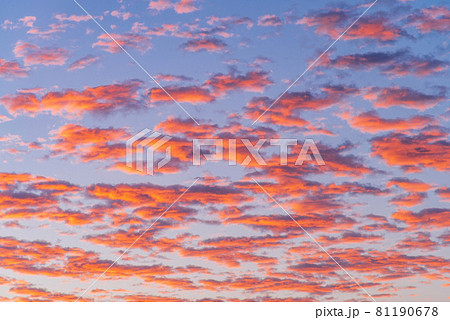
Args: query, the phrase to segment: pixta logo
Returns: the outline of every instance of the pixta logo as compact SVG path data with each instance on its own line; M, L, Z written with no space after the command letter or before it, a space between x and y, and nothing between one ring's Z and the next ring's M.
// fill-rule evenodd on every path
M289 147L293 147L299 144L297 139L260 139L254 143L247 139L192 139L192 166L199 166L206 161L221 161L228 158L228 165L232 166L237 165L247 166L253 161L260 166L267 166L266 162L260 153L263 146L278 146L279 152L279 165L288 165ZM138 171L149 175L153 175L155 170L155 158L154 153L168 143L172 138L150 130L145 129L140 132L128 140L126 144L126 165ZM306 139L303 144L295 162L296 166L303 165L305 161L314 162L320 166L326 165L313 139ZM160 169L171 161L171 149L170 145L166 147L163 159L159 160L157 164L157 169ZM242 161L238 163L237 150L238 145L242 147L239 152L244 152L244 156ZM203 152L206 148L209 152ZM213 148L215 152L210 152Z
M150 129L145 129L126 141L126 165L140 172L150 175L154 175L154 153L172 138L155 131L152 134ZM169 145L165 150L165 157L157 163L157 168L160 169L171 161L171 148Z

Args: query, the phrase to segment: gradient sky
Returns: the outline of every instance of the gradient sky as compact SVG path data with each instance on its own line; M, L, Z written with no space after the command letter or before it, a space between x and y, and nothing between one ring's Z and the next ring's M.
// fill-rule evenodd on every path
M0 22L0 300L33 301L74 301L198 177L198 181L82 298L89 301L367 301L371 299L255 183L254 179L295 218L376 301L447 301L450 297L449 238L450 164L448 84L448 36L450 29L450 8L442 1L380 0L255 124L251 124L372 3L357 1L178 0L78 1L198 122L198 127L95 23L74 1L20 1L1 1ZM326 165L318 167L313 160L300 166L293 165L301 146L289 149L289 165L279 166L277 148L266 146L262 152L268 166L255 164L229 166L227 160L192 166L192 138L251 139L314 139ZM146 127L171 136L172 161L151 177L125 167L125 141ZM249 153L238 144L238 159L240 164Z

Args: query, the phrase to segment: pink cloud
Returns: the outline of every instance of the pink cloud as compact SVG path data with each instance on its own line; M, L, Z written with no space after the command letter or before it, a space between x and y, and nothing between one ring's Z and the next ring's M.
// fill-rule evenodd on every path
M43 65L47 66L52 65L64 65L66 61L69 57L69 52L65 49L54 47L42 47L42 48L37 45L25 42L25 43L18 41L13 51L16 57L24 58L24 62L25 66L36 65Z
M25 77L28 75L28 70L20 66L20 64L14 61L7 61L3 59L0 59L0 77L6 78L10 78Z

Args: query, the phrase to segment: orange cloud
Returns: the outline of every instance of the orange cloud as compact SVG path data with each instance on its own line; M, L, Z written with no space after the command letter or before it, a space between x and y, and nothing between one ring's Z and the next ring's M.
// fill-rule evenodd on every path
M80 117L84 112L103 113L107 113L125 107L136 107L139 97L138 90L142 84L140 81L134 80L118 84L107 85L95 87L86 87L83 91L78 91L71 89L50 92L40 97L33 93L26 93L8 94L0 98L0 102L5 105L9 112L14 115L27 114L33 116L40 113L48 113L55 115L73 117Z
M397 131L395 132L412 130L416 129L420 129L428 125L432 125L435 122L433 118L429 116L414 116L410 118L404 118L406 119L398 118L390 119L382 118L378 115L376 111L370 111L368 112L362 113L353 117L348 120L349 125L363 132L376 133L383 131Z
M170 135L183 135L188 138L201 138L212 137L219 129L217 125L202 124L201 126L198 126L190 119L183 120L178 118L170 117L168 119L162 122L155 126L155 130L163 132Z
M189 87L165 87L166 91L176 100L181 103L190 103L194 104L211 102L215 100L215 96L209 91L209 89L196 86L191 86ZM152 102L168 102L173 100L168 96L166 92L160 88L154 88L149 91L149 97Z
M424 133L413 136L409 136L397 133L390 134L372 139L372 155L381 157L389 166L400 166L407 171L420 171L424 168L433 168L438 171L445 171L450 169L450 159L446 156L450 151L450 146L446 138L446 134L440 137L423 134Z
M56 141L51 147L53 156L69 156L80 160L84 162L88 162L96 160L116 160L124 157L125 151L125 142L128 136L126 129L106 128L89 128L73 124L66 124L53 133L52 139Z
M450 211L447 209L433 208L428 209L424 209L418 212L414 212L405 210L400 210L391 215L392 218L403 222L407 224L412 228L419 228L425 226L428 228L444 228L450 226Z
M398 39L402 34L402 30L390 23L387 18L379 17L372 17L368 18L364 17L354 25L346 34L343 38L350 39L372 39L382 41L392 41Z
M409 192L426 192L432 188L433 187L429 184L419 180L418 179L412 180L405 178L393 178L385 185L389 188L393 186L397 186Z
M422 203L426 197L426 193L414 192L404 195L402 195L392 198L389 202L395 205L402 207L410 207L418 205Z
M359 90L353 87L337 86L328 86L322 88L322 92L318 95L308 91L302 92L288 92L272 106L272 108L259 120L268 123L290 126L305 127L312 130L315 129L309 122L299 117L302 111L313 111L325 109L337 104L344 100L346 96L359 93ZM272 105L274 101L266 96L261 98L254 98L246 105L246 115L251 119L256 120L268 107ZM322 134L327 133L324 129Z
M214 92L220 95L222 95L228 91L235 90L242 90L262 93L267 86L274 83L268 78L268 73L263 71L254 71L252 72L248 72L244 75L222 74L216 74L206 81L205 84L211 87Z
M419 232L411 236L406 238L397 243L396 247L403 250L418 250L416 249L423 250L431 250L435 249L438 245L438 243L430 239L430 233L424 232Z
M438 189L437 188L436 192L440 197L446 200L450 200L450 188L448 187L442 187Z

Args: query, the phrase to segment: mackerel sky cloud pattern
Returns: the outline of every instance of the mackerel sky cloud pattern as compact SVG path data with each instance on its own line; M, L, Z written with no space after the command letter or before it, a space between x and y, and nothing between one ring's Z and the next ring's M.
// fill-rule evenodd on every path
M450 9L445 1L377 1L322 58L259 119L255 126L251 125L279 96L372 2L355 1L243 1L161 0L116 1L78 1L110 35L105 34L73 1L48 1L45 11L36 1L25 0L0 13L1 50L0 63L0 301L236 301L366 301L370 299L281 209L273 204L261 187L282 205L303 228L377 301L449 301L450 159L448 93L449 64L448 51ZM126 141L145 128L170 136L171 161L150 176L126 166ZM202 157L201 166L193 166L192 139L223 139L224 160L212 162ZM308 160L302 165L294 165L305 139L313 139L326 166ZM280 146L270 145L271 139L296 138L299 144L288 147L286 166L279 163ZM260 139L267 139L260 151L264 166L253 159L242 139L248 139L253 146ZM166 148L155 150L155 159L163 159ZM232 148L238 164L229 166ZM201 154L215 152L206 145ZM117 42L136 60L130 59ZM142 72L144 68L158 83ZM184 106L186 114L172 99Z

